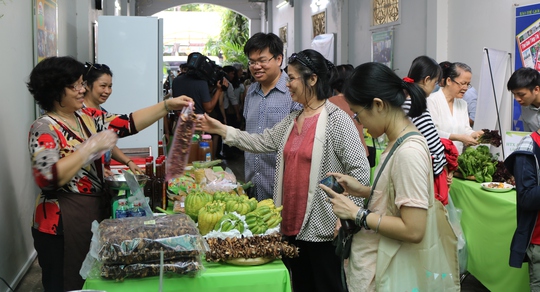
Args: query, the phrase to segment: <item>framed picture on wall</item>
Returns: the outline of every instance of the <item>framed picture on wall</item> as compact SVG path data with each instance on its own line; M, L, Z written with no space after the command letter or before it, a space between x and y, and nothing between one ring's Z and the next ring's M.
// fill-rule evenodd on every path
M393 70L393 30L386 30L384 31L372 32L372 56L371 61L375 62L383 63Z
M33 0L33 17L34 23L33 27L34 49L33 47L34 55L34 67L42 60L48 57L54 56L58 56L58 9L57 0ZM43 114L43 111L36 102L35 107L35 117L37 118Z
M34 28L35 48L34 47L35 55L35 64L47 57L58 55L58 8L56 0L34 0L34 14L35 24Z
M287 25L285 25L279 28L279 36L282 41L284 44L285 46L287 43L287 36L288 38L287 29Z
M313 15L312 16L313 36L313 38L321 34L325 34L326 32L326 10L323 11Z

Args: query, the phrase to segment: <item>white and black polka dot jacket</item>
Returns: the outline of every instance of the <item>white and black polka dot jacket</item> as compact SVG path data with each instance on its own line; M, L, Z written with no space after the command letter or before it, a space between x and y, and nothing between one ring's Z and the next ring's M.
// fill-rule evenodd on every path
M332 211L331 205L326 200L327 196L323 190L318 187L319 181L325 177L328 172L344 173L356 178L362 184L369 185L370 169L366 154L357 129L349 115L332 103L327 101L318 119L314 142L309 184L308 202L303 223L296 239L307 241L316 242L332 241L337 218ZM295 111L273 127L265 130L262 134L250 134L228 126L225 143L253 153L277 152L277 161L275 177L274 200L277 206L282 205L283 187L283 176L284 168L283 149L293 127L294 121L302 111ZM359 198L351 197L360 206L363 201Z

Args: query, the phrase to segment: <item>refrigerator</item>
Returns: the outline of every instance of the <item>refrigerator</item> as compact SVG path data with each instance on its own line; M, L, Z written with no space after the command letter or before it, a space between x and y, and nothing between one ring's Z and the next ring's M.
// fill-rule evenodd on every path
M113 74L113 80L112 93L106 103L102 105L106 110L112 113L129 113L162 101L163 71L162 67L163 45L163 20L155 17L131 16L99 16L97 26L97 63L104 64L110 67ZM152 156L157 157L158 142L162 137L162 118L158 121L135 135L119 139L117 146L121 148L128 148L151 147Z

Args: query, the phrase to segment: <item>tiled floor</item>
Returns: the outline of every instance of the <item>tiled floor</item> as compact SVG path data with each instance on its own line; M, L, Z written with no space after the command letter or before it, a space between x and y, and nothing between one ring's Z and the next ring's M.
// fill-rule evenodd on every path
M44 290L41 284L41 269L36 260L21 281L15 290L15 292L40 292ZM237 155L234 159L224 160L222 164L223 167L229 167L237 177L239 180L244 181L244 162L243 155ZM462 283L461 290L463 292L489 292L489 290L482 285L473 275L468 275Z

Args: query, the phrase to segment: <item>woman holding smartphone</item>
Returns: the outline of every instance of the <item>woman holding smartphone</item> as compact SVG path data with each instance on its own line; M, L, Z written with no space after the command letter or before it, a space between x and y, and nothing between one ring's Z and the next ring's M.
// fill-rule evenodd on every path
M283 205L281 231L289 242L300 248L300 257L292 259L283 259L291 274L294 291L342 291L340 259L335 253L335 248L332 243L338 221L327 201L327 196L318 186L320 180L326 177L326 172L341 172L349 174L362 184L369 185L370 170L365 151L353 121L346 113L327 100L332 95L328 81L335 67L319 53L313 50L305 50L291 56L288 61L288 71L287 86L294 101L303 104L303 110L294 112L270 129L265 130L263 134L251 134L222 124L206 115L202 121L202 130L221 135L226 143L246 151L261 153L277 152L277 162L275 178L274 201L277 206ZM361 205L360 198L354 198L356 204ZM281 61L282 55L276 57Z

